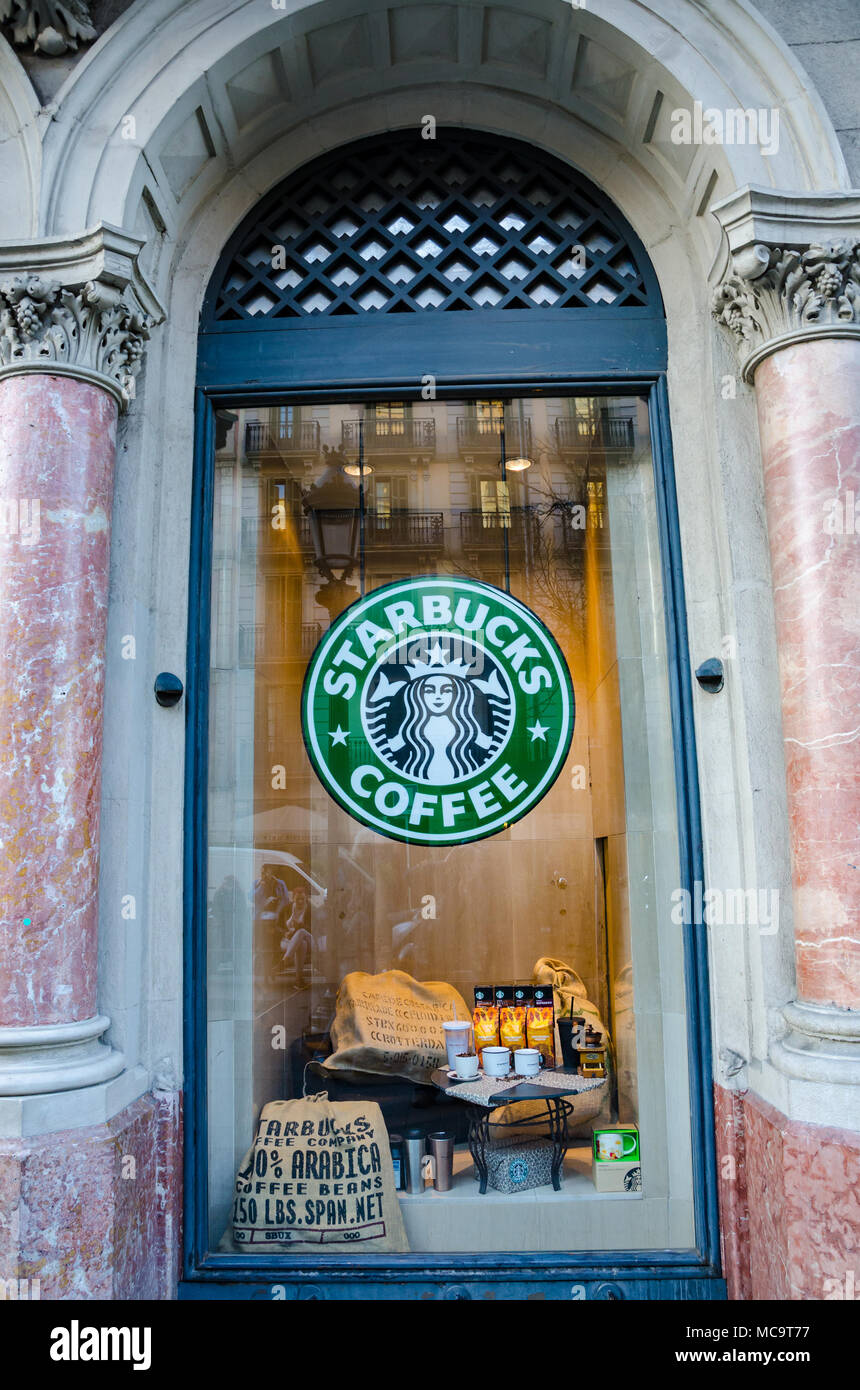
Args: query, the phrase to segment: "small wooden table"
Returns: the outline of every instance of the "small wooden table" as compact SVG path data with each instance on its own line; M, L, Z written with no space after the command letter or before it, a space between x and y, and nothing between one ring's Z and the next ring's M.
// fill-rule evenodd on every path
M493 1110L518 1102L539 1100L546 1103L547 1112L506 1124L496 1122L494 1128L531 1128L548 1124L553 1146L551 1177L554 1190L559 1191L562 1165L567 1148L566 1121L576 1108L569 1097L603 1086L603 1079L583 1079L573 1067L558 1067L542 1071L539 1078L522 1078L511 1074L506 1078L479 1077L475 1082L449 1078L447 1068L435 1069L430 1078L435 1086L461 1101L467 1107L469 1123L468 1146L479 1176L479 1193L486 1194L488 1177L486 1151L492 1136L489 1116Z

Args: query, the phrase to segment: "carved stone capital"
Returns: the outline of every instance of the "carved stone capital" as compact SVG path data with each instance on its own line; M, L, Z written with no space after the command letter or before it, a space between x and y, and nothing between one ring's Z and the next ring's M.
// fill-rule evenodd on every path
M87 379L109 391L124 411L135 396L135 379L141 368L144 350L152 327L163 319L163 311L138 270L137 260L142 241L104 223L78 239L54 238L39 242L0 246L0 377L14 373L41 371ZM3 277L4 269L14 273Z
M86 0L0 0L0 22L7 26L14 44L20 47L32 46L33 50L48 56L58 56L68 51L77 49L79 41L88 42L94 39L97 35Z
M741 360L744 378L751 382L759 362L781 347L810 338L860 336L860 199L855 195L779 195L767 190L745 188L711 208L727 233L729 258L723 276L712 297L713 316L733 335Z

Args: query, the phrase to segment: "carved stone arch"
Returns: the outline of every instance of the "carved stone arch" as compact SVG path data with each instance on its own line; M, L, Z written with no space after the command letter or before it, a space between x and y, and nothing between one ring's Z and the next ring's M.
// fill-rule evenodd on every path
M318 151L333 146L324 131L336 111L375 98L378 130L388 124L382 105L407 93L414 99L409 119L415 123L441 94L454 124L480 125L476 111L500 93L517 93L540 109L548 131L561 116L601 135L614 156L663 186L681 219L695 217L702 203L747 183L802 189L847 187L847 168L832 126L786 45L740 0L726 0L712 16L691 0L639 5L630 0L607 0L598 14L559 0L544 0L481 11L466 3L447 5L443 24L438 7L412 3L383 11L342 0L297 5L289 15L270 6L223 5L215 22L206 0L151 0L126 12L77 65L57 97L65 116L46 133L46 172L38 219L45 233L68 231L84 200L89 224L101 219L128 227L143 154L152 172L148 191L167 230L180 230L215 188L292 130L302 127ZM750 145L680 149L671 141L671 111L694 104L736 107L738 90L749 107L781 109L780 147L769 158ZM599 179L598 165L585 172Z
M19 237L34 236L38 230L39 193L41 178L42 150L38 121L40 104L32 85L13 50L4 38L0 35L0 184L4 191L3 219L9 233Z

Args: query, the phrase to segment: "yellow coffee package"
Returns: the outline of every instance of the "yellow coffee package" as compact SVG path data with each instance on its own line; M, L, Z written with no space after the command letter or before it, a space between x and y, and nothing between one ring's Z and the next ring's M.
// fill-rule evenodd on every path
M496 987L495 995L496 1001L499 1006L500 1022L500 1037L501 1045L510 1048L512 1052L526 1047L526 1017L528 1004L532 994L531 989L523 986Z
M552 987L548 985L538 985L532 987L528 1005L527 1022L527 1039L529 1047L537 1049L541 1054L541 1066L554 1066L556 1058L556 1036L554 1000Z
M528 1046L539 1051L543 1057L542 1065L551 1067L554 1063L554 1012L552 1004L535 1004L528 1007L526 1025Z
M492 990L485 987L475 987L475 1006L473 1014L473 1025L475 1048L479 1058L479 1065L483 1066L483 1047L499 1045L499 1012L492 1001Z
M503 1005L499 1011L501 1045L510 1048L512 1052L526 1047L526 1021L527 1009L525 1005L512 1003Z

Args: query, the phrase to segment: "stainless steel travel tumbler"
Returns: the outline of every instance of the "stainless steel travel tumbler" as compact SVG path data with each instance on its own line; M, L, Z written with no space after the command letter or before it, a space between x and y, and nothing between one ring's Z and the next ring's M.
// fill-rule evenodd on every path
M405 1178L404 1187L407 1192L414 1194L424 1193L424 1180L422 1174L422 1166L426 1151L426 1143L424 1135L420 1129L413 1128L405 1131L403 1138L403 1152L405 1164Z
M434 1185L437 1191L449 1191L452 1186L453 1174L454 1134L447 1132L437 1132L429 1136L428 1142L434 1161Z

